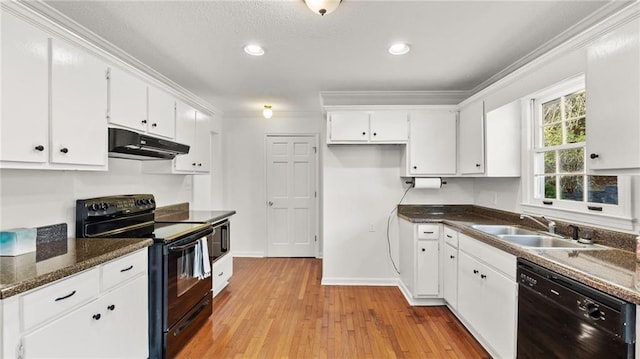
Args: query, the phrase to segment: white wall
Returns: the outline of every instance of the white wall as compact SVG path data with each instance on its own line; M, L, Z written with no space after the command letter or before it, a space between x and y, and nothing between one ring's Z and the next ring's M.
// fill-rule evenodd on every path
M154 175L141 173L141 161L118 159L109 159L109 172L18 170L0 169L0 229L8 229L18 227L36 227L64 222L68 224L69 235L75 236L75 200L110 195L141 193L154 193L158 206L190 201L192 197L192 175Z
M266 228L267 224L266 195L266 165L265 138L266 134L313 134L320 133L324 125L324 121L321 113L282 113L274 112L273 118L267 120L262 117L260 113L256 112L255 116L227 114L223 123L224 135L222 142L224 157L225 205L229 209L236 210L237 214L232 218L233 224L233 249L234 255L243 256L264 256L266 252Z
M397 205L407 186L400 176L400 164L403 146L397 145L335 145L330 147L323 145L324 172L323 199L323 239L324 243L323 260L323 284L395 284L397 277L389 258L386 231L387 220L390 213ZM431 204L467 204L473 202L473 179L447 179L448 184L439 190L411 190L402 203ZM390 245L392 254L397 264L398 242L397 222L394 215L390 232Z

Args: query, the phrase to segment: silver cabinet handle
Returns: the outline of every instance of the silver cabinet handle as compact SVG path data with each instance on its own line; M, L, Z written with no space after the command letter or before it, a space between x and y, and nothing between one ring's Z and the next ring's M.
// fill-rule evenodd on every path
M272 201L268 201L268 205L271 206L273 206L274 203Z

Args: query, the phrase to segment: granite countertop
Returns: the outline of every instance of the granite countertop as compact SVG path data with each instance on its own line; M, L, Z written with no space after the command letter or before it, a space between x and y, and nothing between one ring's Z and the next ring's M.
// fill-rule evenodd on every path
M189 209L189 203L185 202L156 208L155 215L155 220L158 222L193 222L202 223L206 222L211 223L216 223L229 217L237 213L235 210L198 210L194 211Z
M636 286L638 279L636 273L640 268L637 263L635 253L626 249L631 247L625 243L635 235L618 234L611 234L609 243L603 240L599 244L611 246L596 250L554 249L549 250L521 247L472 228L472 224L500 224L517 225L525 227L517 214L474 206L459 205L447 206L433 206L401 205L398 209L398 216L414 223L443 223L456 229L460 232L473 238L519 257L526 259L590 286L620 298L640 305L640 292ZM530 228L540 231L538 227ZM606 237L601 233L599 237Z
M4 256L0 257L0 299L4 299L27 291L93 267L106 262L147 247L153 244L153 239L128 238L119 239L109 238L64 238L59 240L53 240L37 244L36 251L12 257Z
M188 211L188 221L216 223L233 215L236 214L236 210L217 210L213 211Z

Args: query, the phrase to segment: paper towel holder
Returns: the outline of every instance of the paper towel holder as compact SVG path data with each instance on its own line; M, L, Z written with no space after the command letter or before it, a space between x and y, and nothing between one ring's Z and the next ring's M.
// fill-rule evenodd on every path
M425 189L438 189L442 187L442 185L446 185L448 183L441 177L411 177L410 180L406 181L405 183L410 185L412 187L410 188ZM424 187L416 187L416 179L433 180L435 181L429 181L433 183L428 184Z

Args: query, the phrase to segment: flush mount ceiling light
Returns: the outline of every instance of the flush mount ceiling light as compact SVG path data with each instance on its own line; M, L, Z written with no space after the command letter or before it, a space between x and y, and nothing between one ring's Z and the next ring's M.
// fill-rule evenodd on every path
M273 114L272 107L271 105L264 105L263 116L265 119L269 119L272 118Z
M410 47L408 44L404 43L395 43L389 47L389 53L393 55L402 55L406 54L410 51Z
M310 10L319 15L324 16L325 14L329 14L336 10L340 4L342 0L304 0L305 3Z
M248 54L254 56L261 56L265 53L264 49L260 46L255 44L249 44L244 47L244 51Z

